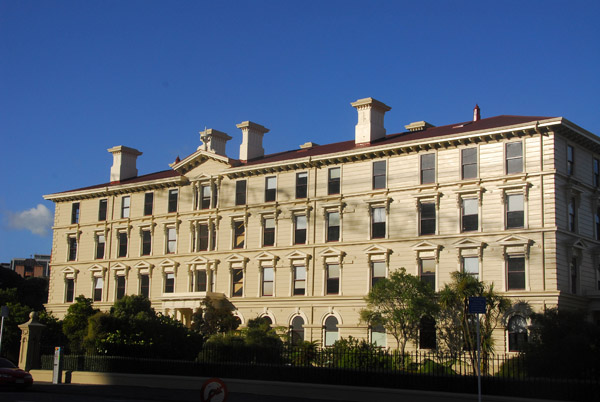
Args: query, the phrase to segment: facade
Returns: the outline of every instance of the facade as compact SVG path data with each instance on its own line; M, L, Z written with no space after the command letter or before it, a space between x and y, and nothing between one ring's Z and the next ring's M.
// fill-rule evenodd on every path
M109 149L114 159L109 183L45 196L56 203L49 302L47 308L61 318L76 295L91 297L98 308L107 309L124 294L148 295L155 309L189 323L192 314L205 296L229 299L242 323L257 316L268 316L274 325L288 327L295 336L329 345L340 337L366 338L380 345L395 346L394 338L358 319L366 295L376 281L402 266L439 290L454 271L462 270L494 284L496 289L512 299L528 301L535 310L552 307L583 309L596 318L600 309L600 138L561 117L500 116L481 119L477 107L472 121L439 127L423 122L410 123L404 132L387 135L383 117L390 107L369 97L352 103L359 113L354 140L324 145L307 142L297 149L265 156L262 144L270 130L249 121L237 125L243 137L238 160L225 156L227 134L211 129L202 132L199 150L161 172L138 176L135 162L141 151L121 146ZM526 322L517 315L498 335L497 350L513 350Z
M10 269L14 271L24 278L35 277L50 277L50 255L40 255L36 254L31 258L17 258L12 260L10 264Z

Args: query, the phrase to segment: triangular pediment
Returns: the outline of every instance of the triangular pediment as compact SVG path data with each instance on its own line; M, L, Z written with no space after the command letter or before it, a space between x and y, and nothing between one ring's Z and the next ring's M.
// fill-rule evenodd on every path
M128 266L120 262L119 262L112 266L111 265L111 270L124 270L128 269Z
M159 263L159 266L164 267L173 266L177 266L180 264L175 261L171 259L168 258L163 260Z
M504 246L519 245L527 245L533 242L532 241L532 240L527 238L515 235L510 235L497 240L497 243Z
M79 272L79 270L70 266L64 268L60 271L64 274L71 274Z
M334 257L332 256L338 257L344 255L344 252L331 247L328 247L328 248L321 252L320 255L320 256L325 257Z
M99 264L94 264L93 266L89 268L89 271L94 272L102 272L106 270L108 268Z
M483 247L485 243L477 241L468 238L464 238L452 244L454 247L459 248L479 248Z
M139 269L147 268L151 268L153 265L145 261L140 261L134 265L134 268Z
M233 254L231 255L225 259L225 261L230 262L243 262L245 259L246 258L239 254Z
M310 256L310 255L300 251L296 250L286 256L287 259L292 260L299 260L301 259L305 260L311 257Z
M364 250L364 253L369 254L386 254L391 253L392 250L378 245L373 245Z
M577 239L574 243L573 241L572 247L577 249L584 250L588 248L588 246L586 242L585 241L581 239Z
M412 246L413 250L417 251L436 250L440 249L442 245L435 244L431 242L427 241L422 241Z
M262 252L256 256L255 259L261 261L272 261L279 258L277 256L269 252Z
M191 171L201 165L205 164L210 161L216 162L221 165L221 170L231 166L229 157L218 155L214 153L200 149L195 152L179 162L170 165L172 169L176 170L179 174L185 174ZM198 176L199 174L191 175L193 176Z

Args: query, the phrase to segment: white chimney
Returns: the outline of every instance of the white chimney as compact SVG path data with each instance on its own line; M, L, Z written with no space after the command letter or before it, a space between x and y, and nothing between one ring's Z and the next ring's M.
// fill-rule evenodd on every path
M240 146L240 152L239 159L243 161L247 161L264 156L264 151L262 143L264 134L269 132L269 130L263 126L249 121L246 121L236 125L236 127L242 130L242 142Z
M386 133L384 126L384 114L392 108L381 102L369 97L369 98L360 99L350 104L357 109L358 115L358 122L355 128L355 144L368 144L378 139L385 137Z
M110 182L117 182L136 177L138 173L136 166L136 158L143 153L135 149L124 146L116 146L107 150L113 154L113 164L110 171Z
M198 149L199 150L201 149L210 152L217 154L217 155L226 156L226 142L233 138L223 132L217 130L211 129L206 129L203 131L199 132L202 143Z

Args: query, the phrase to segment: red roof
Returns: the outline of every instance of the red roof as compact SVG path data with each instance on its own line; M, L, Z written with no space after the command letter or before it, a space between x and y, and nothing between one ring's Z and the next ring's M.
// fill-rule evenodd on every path
M494 117L437 127L431 127L420 131L391 134L370 144L356 145L354 140L315 146L311 148L292 150L266 155L241 164L249 166L267 163L271 163L294 159L337 153L357 149L366 149L370 147L447 136L454 136L474 131L485 130L549 119L552 117L522 116L503 115ZM171 170L163 171L135 177L118 182L112 182L66 191L61 193L88 190L105 187L110 187L181 176L178 172Z

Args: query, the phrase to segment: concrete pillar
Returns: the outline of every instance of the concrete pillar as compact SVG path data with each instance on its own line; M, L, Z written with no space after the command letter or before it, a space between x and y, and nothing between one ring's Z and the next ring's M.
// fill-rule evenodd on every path
M37 368L40 358L41 335L45 325L38 322L38 315L35 311L30 314L30 319L25 323L18 326L22 330L18 366L24 370L28 371L33 368Z

